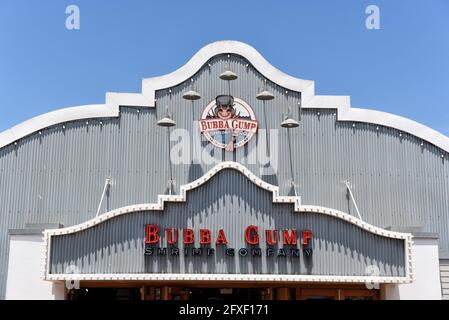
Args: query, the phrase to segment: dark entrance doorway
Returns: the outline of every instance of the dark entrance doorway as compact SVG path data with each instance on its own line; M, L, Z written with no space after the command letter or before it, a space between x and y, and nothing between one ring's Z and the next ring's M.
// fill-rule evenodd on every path
M82 288L82 289L70 291L68 295L69 300L141 300L140 288Z
M185 290L189 292L188 300L212 301L239 300L261 300L262 289L258 288L193 288Z
M138 283L124 282L120 283L114 282L83 282L80 290L72 290L68 292L68 299L73 300L180 300L203 301L233 301L284 300L366 300L381 299L380 290L368 290L365 285L349 284L300 284L288 286L271 286L267 284L263 285L251 283L240 284L222 283L201 283L189 282L173 284L169 283Z

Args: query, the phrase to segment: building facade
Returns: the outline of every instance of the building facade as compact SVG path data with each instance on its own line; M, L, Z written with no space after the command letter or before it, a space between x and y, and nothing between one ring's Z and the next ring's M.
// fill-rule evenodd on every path
M291 77L274 68L252 47L236 41L221 41L205 46L181 68L168 75L142 80L142 93L107 93L105 104L74 107L58 110L29 120L0 134L0 297L8 299L88 299L100 296L121 299L224 299L229 297L245 299L439 299L448 297L449 260L449 138L419 123L387 113L351 107L349 96L315 96L314 82Z

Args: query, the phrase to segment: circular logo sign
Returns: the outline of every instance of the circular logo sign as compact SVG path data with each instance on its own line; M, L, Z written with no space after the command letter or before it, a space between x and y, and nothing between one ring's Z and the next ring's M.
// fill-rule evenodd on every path
M200 130L204 137L214 145L227 151L234 151L235 149L244 145L257 133L258 125L254 112L246 102L238 98L235 98L229 95L221 95L207 105L203 112L199 121Z

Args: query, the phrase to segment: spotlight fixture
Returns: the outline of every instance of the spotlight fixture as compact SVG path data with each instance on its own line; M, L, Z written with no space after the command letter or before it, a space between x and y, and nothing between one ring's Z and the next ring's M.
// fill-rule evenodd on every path
M286 128L294 128L299 126L299 122L294 119L287 116L284 121L281 122L281 127Z
M227 70L220 74L219 78L223 80L228 80L228 81L237 79L239 77L234 72L230 70Z
M259 100L265 101L274 99L274 95L270 92L268 90L264 90L262 91L256 95L256 98Z
M157 125L162 127L166 127L166 128L175 126L176 124L174 120L173 120L169 114L167 114L167 115L157 122Z
M291 185L293 189L295 196L297 196L296 184L295 184L293 164L292 154L291 147L291 142L290 129L295 128L299 126L299 122L294 119L290 116L291 112L291 108L289 106L287 115L284 121L281 122L280 126L287 129L287 139L288 147L289 159L291 175ZM288 96L287 98L287 103L288 101Z
M187 100L197 100L201 98L200 94L197 92L193 90L189 90L183 94L183 98Z
M163 127L167 129L167 141L168 149L167 147L168 156L167 154L169 166L169 193L171 196L174 183L173 182L172 164L170 160L170 151L171 147L170 146L171 142L170 137L170 128L176 125L175 121L172 119L171 115L168 111L168 106L166 106L166 114L162 119L157 122L157 125Z

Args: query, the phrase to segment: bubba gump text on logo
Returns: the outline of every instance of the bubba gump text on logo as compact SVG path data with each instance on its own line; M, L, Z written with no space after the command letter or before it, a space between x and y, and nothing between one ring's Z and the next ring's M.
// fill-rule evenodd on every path
M243 131L247 132L256 133L258 125L258 121L239 119L231 119L227 120L217 119L207 119L203 120L200 120L200 131L203 132L222 130L228 130Z

